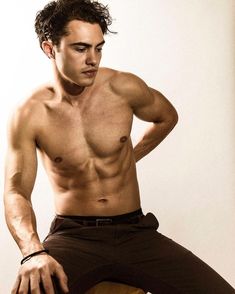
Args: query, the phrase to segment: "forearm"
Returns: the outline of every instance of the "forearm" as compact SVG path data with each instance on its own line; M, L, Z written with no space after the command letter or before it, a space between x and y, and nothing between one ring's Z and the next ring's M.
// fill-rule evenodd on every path
M176 124L177 122L177 118L174 120L164 122L154 123L153 124L146 132L142 138L136 145L134 148L134 154L136 161L137 162L149 153L161 143L172 130Z
M21 195L16 193L7 195L4 199L5 205L5 215L7 224L10 231L21 251L23 256L25 256L39 250L44 249L39 239L36 229L36 221L34 212L31 205L30 201Z
M52 275L57 279L61 289L60 293L69 293L67 282L67 277L61 265L51 256L47 254L42 254L38 252L44 249L38 237L36 230L36 222L35 215L29 200L20 194L15 193L9 194L9 193L4 197L6 220L10 231L18 245L24 257L31 255L30 259L22 260L23 262L18 273L18 276L11 293L41 293L42 288L48 291L45 293L54 293L52 281ZM37 253L33 257L31 253Z

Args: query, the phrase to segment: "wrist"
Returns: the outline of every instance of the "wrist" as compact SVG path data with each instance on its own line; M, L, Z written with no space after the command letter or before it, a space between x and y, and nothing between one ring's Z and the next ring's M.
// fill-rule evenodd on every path
M42 250L35 251L29 254L22 259L20 263L21 263L21 265L25 263L25 262L29 260L33 257L41 254L46 254L44 253L48 254L49 252L50 251L46 249L42 249Z
M21 245L24 245L19 247L21 247L20 250L21 248L22 257L24 257L34 252L46 249L44 247L38 239L36 240L32 240L28 242L28 241Z

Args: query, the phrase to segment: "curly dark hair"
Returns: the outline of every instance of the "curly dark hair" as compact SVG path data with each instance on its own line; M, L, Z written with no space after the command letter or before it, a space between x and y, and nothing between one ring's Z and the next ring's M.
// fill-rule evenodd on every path
M51 40L54 45L59 45L62 36L67 35L66 26L70 21L75 20L80 20L85 21L91 23L95 23L99 24L104 34L107 34L108 31L111 32L108 28L112 23L112 19L109 13L108 7L102 4L97 1L89 0L56 0L58 1L53 1L47 4L42 10L37 13L35 21L35 31L38 36L41 49L42 47L42 42L47 40Z

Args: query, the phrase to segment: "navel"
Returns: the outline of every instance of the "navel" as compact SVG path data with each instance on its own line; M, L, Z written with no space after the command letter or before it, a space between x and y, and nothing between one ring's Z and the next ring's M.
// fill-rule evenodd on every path
M102 198L98 200L98 202L103 203L107 203L108 201L108 199L104 198Z
M120 142L123 143L127 141L127 136L123 136L120 138Z
M57 163L59 163L63 161L64 160L60 157L57 157L53 160Z

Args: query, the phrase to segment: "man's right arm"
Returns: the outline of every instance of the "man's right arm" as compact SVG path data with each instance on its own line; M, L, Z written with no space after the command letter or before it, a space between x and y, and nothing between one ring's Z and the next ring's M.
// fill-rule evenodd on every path
M35 121L30 114L28 107L21 107L14 115L9 126L8 139L8 150L6 162L5 183L4 198L6 222L11 233L22 253L23 257L33 253L44 249L39 239L36 228L36 220L31 201L31 195L36 176L37 164L36 148L35 127ZM39 285L41 281L46 292L50 294L54 292L51 279L51 275L57 275L63 290L66 292L66 277L62 268L50 255L42 254L34 257L24 263L21 267L12 293L28 293L29 289L37 291L32 293L40 293Z
M6 221L10 231L24 256L36 251L43 249L36 232L36 223L34 214L31 203L31 194L35 180L37 167L36 148L35 142L33 136L33 126L30 127L30 120L26 125L26 118L19 109L13 117L9 127L8 138L8 149L6 163L4 200Z

